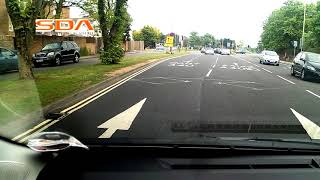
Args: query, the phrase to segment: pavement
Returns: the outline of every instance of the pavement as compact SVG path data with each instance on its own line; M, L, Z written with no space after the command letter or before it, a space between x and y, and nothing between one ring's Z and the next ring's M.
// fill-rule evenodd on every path
M67 116L54 120L50 119L36 127L33 132L48 130L62 131L70 134L84 141L117 142L121 140L130 142L142 140L154 142L156 140L172 141L204 136L211 137L240 137L279 138L301 138L318 137L313 133L320 128L320 89L319 83L304 81L290 75L290 64L282 63L278 66L261 65L256 57L245 55L222 56L218 55L204 55L195 53L190 55L158 62L139 71L123 79L92 96L62 111ZM20 141L26 140L30 134L26 133L19 136Z

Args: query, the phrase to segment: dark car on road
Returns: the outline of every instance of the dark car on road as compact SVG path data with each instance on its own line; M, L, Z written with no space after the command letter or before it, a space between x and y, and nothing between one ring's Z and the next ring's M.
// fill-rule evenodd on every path
M57 66L61 65L61 62L66 61L74 61L72 62L77 63L79 62L80 54L80 49L76 43L72 41L63 41L59 42L56 42L48 44L46 46L42 48L40 52L33 54L33 62L36 68L43 64L49 64Z
M320 80L320 54L313 53L309 52L300 52L295 58L293 64L291 68L291 75L296 76L294 75L298 75L301 79L306 80L311 79L315 79Z
M10 49L0 47L0 73L4 73L8 71L17 70L18 70L18 57L16 52L12 50L8 50Z

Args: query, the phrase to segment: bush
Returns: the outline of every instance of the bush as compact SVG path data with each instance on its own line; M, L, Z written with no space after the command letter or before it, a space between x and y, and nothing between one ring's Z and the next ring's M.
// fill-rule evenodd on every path
M104 64L114 64L119 63L121 59L124 55L124 51L121 46L120 46L114 45L116 46L107 46L105 50L101 51L100 55L101 63Z
M87 47L82 47L84 48L80 48L80 56L88 56L89 55L89 51L88 51Z

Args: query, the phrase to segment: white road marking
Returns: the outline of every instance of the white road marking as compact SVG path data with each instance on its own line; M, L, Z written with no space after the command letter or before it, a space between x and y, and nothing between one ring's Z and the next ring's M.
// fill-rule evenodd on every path
M206 77L209 77L212 71L212 69L210 69L208 73L207 72Z
M61 111L61 113L65 113L86 102L93 98L98 96L102 93L106 94L105 93L105 91L110 92L108 90L116 86L119 87L116 85L120 84L120 85L138 75L149 69L150 69L155 66L163 62L168 60L182 57L187 55L184 55L176 57L166 59L158 62L147 67L129 76L106 88L96 93L81 101L77 103L72 106ZM90 102L92 102L91 100Z
M99 124L98 128L108 129L98 138L110 138L118 129L121 130L129 130L130 127L132 123L133 122L140 111L142 107L146 100L146 98L119 114L100 125Z
M12 141L15 141L20 138L36 130L46 124L50 122L51 120L52 119L47 119L49 120L46 120L37 125L21 134L17 135L16 137L12 138Z
M212 64L212 69L215 68L218 62L219 56L216 58L215 64L213 66Z
M46 129L52 125L59 121L60 120L53 120L53 121L39 129L33 133L28 136L27 136L17 142L22 143L29 139L29 138L35 134L40 132Z
M281 76L277 75L278 77L292 84L296 84L295 83Z
M312 139L320 139L320 127L316 124L310 120L294 110L295 109L290 108L293 113L299 121L310 137Z
M136 72L129 76L115 83L96 93L77 103L61 111L60 113L68 113L70 114L79 109L90 103L103 95L109 92L128 81L133 78L159 64L165 61L173 59L183 57L188 55L182 55L180 56L174 57L161 60ZM52 125L60 121L58 120L54 120L49 124L38 130L26 137L19 141L24 142L29 137L36 133L40 132L46 129ZM20 134L18 139L22 137L30 132L30 130L29 130L25 132L21 134ZM41 127L42 123L41 123L36 126L31 129L37 130L36 129L40 127Z
M309 90L306 90L306 91L315 96L319 98L320 98L320 96L316 94Z
M261 69L262 69L267 72L272 73L272 72L266 69L261 67Z

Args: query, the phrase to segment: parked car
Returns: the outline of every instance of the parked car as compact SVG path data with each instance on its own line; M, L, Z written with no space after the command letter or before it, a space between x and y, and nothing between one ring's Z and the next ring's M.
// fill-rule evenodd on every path
M320 54L313 53L309 52L300 52L295 58L293 64L291 68L291 75L296 76L294 75L298 75L301 79L305 80L310 79L315 79L320 80Z
M205 53L206 49L207 48L201 48L200 52L203 53Z
M231 54L230 49L222 49L221 51L221 55L230 55Z
M215 54L213 49L211 48L209 48L205 50L205 54L208 55L214 55Z
M61 62L66 61L73 61L74 63L78 63L80 58L80 49L78 45L75 42L71 41L63 41L59 42L56 42L48 44L46 46L42 48L40 52L33 54L33 62L36 68L44 64L49 63L49 64L57 66L61 65Z
M261 52L260 59L260 64L270 64L274 65L279 66L279 62L280 60L278 54L274 51L269 51L265 50Z
M1 47L0 48L0 73L4 73L8 71L17 70L18 70L18 58L17 53L16 51Z
M216 54L221 54L221 49L219 48L215 48L214 51Z

